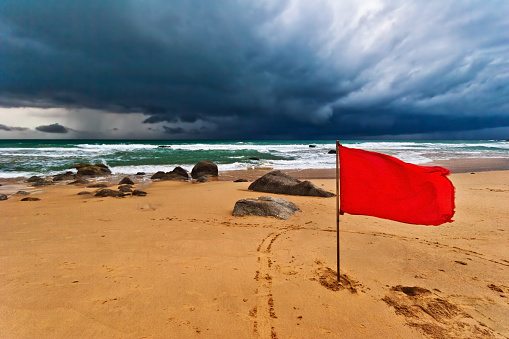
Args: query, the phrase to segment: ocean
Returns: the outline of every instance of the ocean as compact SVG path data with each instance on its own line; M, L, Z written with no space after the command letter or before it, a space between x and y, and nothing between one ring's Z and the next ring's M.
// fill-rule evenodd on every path
M277 169L326 169L335 167L335 157L327 151L335 149L335 141L312 140L290 141L182 141L152 140L144 141L118 140L0 140L0 178L25 178L34 175L48 176L67 171L72 165L80 163L101 163L109 166L114 174L132 175L138 172L153 173L160 171L169 171L178 165L189 171L198 161L207 160L215 162L221 171L234 170L261 167ZM434 161L462 158L502 158L509 159L509 141L488 140L474 141L344 141L345 146L388 154L410 163L423 164Z

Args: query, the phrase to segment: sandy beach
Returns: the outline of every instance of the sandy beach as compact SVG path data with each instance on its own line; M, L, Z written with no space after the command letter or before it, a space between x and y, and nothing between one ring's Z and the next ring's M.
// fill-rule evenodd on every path
M436 227L411 225L371 217L346 215L340 218L341 269L342 285L336 284L335 198L288 196L248 191L249 182L214 181L203 183L164 181L144 187L147 197L101 198L76 193L92 188L64 185L45 187L29 195L42 200L21 202L21 195L0 202L1 237L0 243L0 338L508 338L509 331L509 171L467 172L449 176L456 188L456 213L453 222ZM269 217L232 217L232 210L236 200L264 195L286 198L303 210L285 221ZM335 191L335 179L310 179L314 184L329 191ZM255 176L245 171L230 176Z

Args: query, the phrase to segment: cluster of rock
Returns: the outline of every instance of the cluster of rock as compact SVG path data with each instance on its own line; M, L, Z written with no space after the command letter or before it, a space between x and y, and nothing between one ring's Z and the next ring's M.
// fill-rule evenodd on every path
M130 178L126 177L119 182L118 190L116 190L105 188L101 189L95 193L95 197L124 197L129 195L134 196L145 196L148 194L144 191L133 189L134 182ZM77 194L88 194L84 192L81 192Z
M192 178L199 182L206 182L211 177L218 177L218 168L216 164L210 161L201 161L196 164L193 168L190 175L186 170L179 166L175 168L170 172L166 172L160 171L152 175L151 179L156 180L175 180L186 181Z
M309 181L301 181L280 171L273 171L266 174L253 182L247 189L261 192L292 195L306 196L329 197L336 195L317 187ZM296 212L301 210L295 204L287 200L280 198L274 198L265 196L254 199L242 199L236 202L233 212L233 216L272 216L281 219L287 219Z

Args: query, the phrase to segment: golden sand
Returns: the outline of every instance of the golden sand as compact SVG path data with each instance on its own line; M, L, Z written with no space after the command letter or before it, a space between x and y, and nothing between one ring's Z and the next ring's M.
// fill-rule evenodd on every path
M42 198L33 202L21 202L21 195L0 203L0 338L434 338L509 338L509 171L471 173L451 175L456 188L456 213L454 222L437 227L409 225L371 217L346 215L341 217L341 287L336 282L335 198L285 196L248 191L249 184L220 181L197 184L186 182L157 182L143 189L149 193L146 197L100 198L76 193L89 189L73 186L46 187L31 196ZM232 217L232 209L237 200L263 195L282 197L295 203L302 211L287 220L258 217ZM331 179L311 180L324 190L335 191L335 181Z

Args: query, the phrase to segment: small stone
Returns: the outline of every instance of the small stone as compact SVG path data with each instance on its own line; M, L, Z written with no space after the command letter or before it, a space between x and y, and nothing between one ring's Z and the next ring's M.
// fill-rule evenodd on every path
M136 175L141 176L141 175L145 175L147 173L143 172L137 172Z
M92 193L88 191L82 191L76 194L79 195L89 195Z
M18 195L22 195L26 196L31 194L30 193L25 191L19 191L15 193Z
M138 190L134 190L132 193L133 196L145 196L148 194L144 191Z
M23 201L39 201L42 199L38 198L30 197L26 197L20 200Z
M7 196L4 194L0 194L0 201L7 200Z
M93 184L86 187L88 188L103 188L108 187L108 185L100 183L96 184Z
M134 182L128 177L124 177L119 183L119 185L123 185L126 184L130 185L134 185Z
M248 182L248 180L246 179L238 179L236 180L232 181L234 182Z

